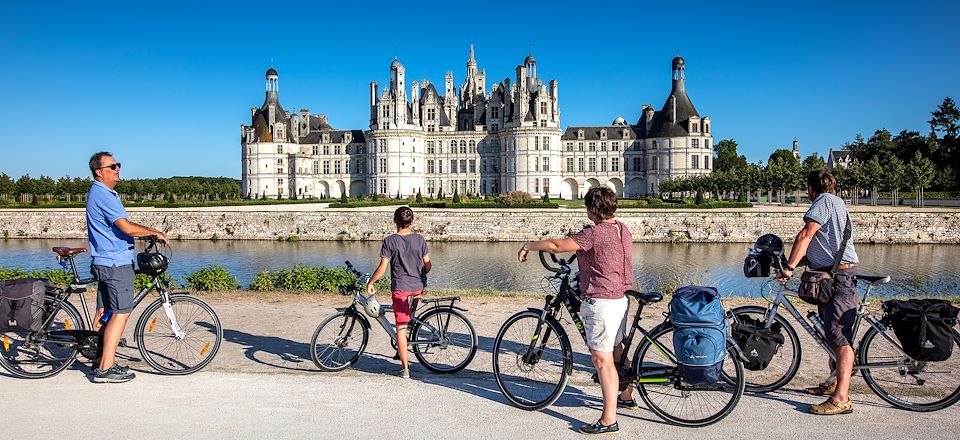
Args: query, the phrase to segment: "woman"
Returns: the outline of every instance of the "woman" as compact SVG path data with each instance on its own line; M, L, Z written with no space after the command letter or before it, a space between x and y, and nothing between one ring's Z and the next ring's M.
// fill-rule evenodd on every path
M594 222L569 238L544 240L525 243L518 254L518 261L525 262L529 251L544 251L552 253L576 252L580 271L580 287L582 302L580 312L587 338L587 344L599 376L603 398L603 410L601 418L595 423L582 425L579 432L586 434L606 434L620 431L615 417L617 407L636 408L637 404L632 398L632 387L627 387L618 397L619 377L614 358L621 356L629 303L624 294L633 284L632 258L632 236L624 224L614 219L617 203L616 195L608 187L594 187L589 190L584 198L588 219Z
M407 343L407 326L411 318L412 310L416 309L418 298L427 285L427 275L432 267L426 242L420 234L413 233L411 229L415 213L408 207L400 207L395 211L393 219L397 229L397 233L390 235L383 241L380 264L366 285L369 296L376 293L375 283L384 275L388 267L390 268L391 282L391 294L396 323L398 355L402 365L402 369L399 374L402 378L409 379Z

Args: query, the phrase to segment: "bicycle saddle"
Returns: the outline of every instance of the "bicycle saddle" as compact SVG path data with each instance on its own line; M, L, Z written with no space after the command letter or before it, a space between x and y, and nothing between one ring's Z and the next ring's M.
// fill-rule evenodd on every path
M87 252L87 248L79 248L57 247L53 247L51 250L61 256L66 257L74 255L81 253Z
M629 290L625 292L626 295L631 296L635 298L641 303L645 305L647 304L659 302L663 299L663 295L658 292L638 292L633 290Z
M859 275L855 275L855 279L864 281L870 284L885 284L891 281L890 276L875 276Z

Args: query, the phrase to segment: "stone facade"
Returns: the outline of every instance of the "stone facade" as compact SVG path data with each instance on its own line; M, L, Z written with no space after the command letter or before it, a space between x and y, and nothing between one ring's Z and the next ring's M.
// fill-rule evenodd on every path
M133 221L163 230L170 238L191 239L208 239L281 240L293 236L300 240L379 240L393 232L392 210L252 211L220 211L181 209L134 209L128 211ZM685 212L625 209L617 212L617 218L629 226L635 242L734 242L751 243L761 234L774 233L790 241L802 226L801 212ZM587 222L584 212L577 210L446 210L417 209L416 230L432 241L522 241L562 236L578 230ZM855 242L890 243L960 243L960 212L907 213L852 212ZM0 232L4 238L82 238L86 236L85 217L83 210L0 210Z
M530 54L516 67L514 79L507 77L487 90L485 70L479 69L471 45L464 83L457 88L452 71L446 73L442 89L427 80L413 81L408 90L405 66L398 60L391 62L389 84L381 90L378 82L370 82L370 123L367 131L333 129L324 115L311 115L307 109L288 114L279 103L277 71L268 69L266 98L262 107L251 109L252 123L241 127L243 195L261 197L332 197L377 194L392 196L454 194L494 195L519 190L538 196L580 198L591 187L605 184L621 196L639 196L658 192L659 180L711 173L712 139L710 117L701 117L685 92L685 60L677 56L672 62L672 90L660 111L643 104L639 121L634 126L619 117L610 126L561 128L557 80L545 81L538 76L536 59Z

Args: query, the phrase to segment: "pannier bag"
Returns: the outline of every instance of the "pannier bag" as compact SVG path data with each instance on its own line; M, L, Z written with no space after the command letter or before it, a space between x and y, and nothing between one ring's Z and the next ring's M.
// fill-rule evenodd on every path
M46 287L54 287L48 279L28 278L22 279L8 280L0 283L0 332L34 332L39 330L43 322L44 295Z
M949 359L955 344L953 336L953 328L957 323L958 314L960 309L943 300L929 299L913 299L905 301L895 300L888 300L883 303L883 308L885 312L884 320L886 324L892 327L905 352L913 359L919 361L943 361Z
M801 281L798 290L798 297L809 304L818 305L826 304L833 298L833 280L832 276L829 272L808 270L801 275Z
M761 278L769 277L771 273L771 267L775 258L771 255L759 254L755 254L751 252L745 259L743 269L745 278Z
M726 348L726 328L725 313L717 290L712 287L688 286L678 289L669 303L669 316L674 328L673 343L679 366L680 374L684 381L692 385L704 386L715 385L720 379Z
M765 369L784 343L785 339L782 333L782 325L775 321L769 329L764 329L764 321L743 315L738 317L739 321L731 324L731 336L741 350L745 358L744 367L753 371L759 371Z

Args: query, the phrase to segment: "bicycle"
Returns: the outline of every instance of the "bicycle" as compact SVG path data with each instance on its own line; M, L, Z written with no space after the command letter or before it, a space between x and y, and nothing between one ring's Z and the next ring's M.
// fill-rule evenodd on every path
M856 340L863 322L869 326L856 349L854 372L860 372L869 388L882 399L896 407L913 411L925 412L946 408L960 400L960 356L955 355L945 362L930 362L916 361L910 358L885 323L867 311L869 295L873 288L891 282L890 276L855 275L856 280L867 284L856 313L852 339ZM806 320L788 298L798 292L776 282L776 274L783 271L783 255L765 255L771 252L751 249L751 255L770 257L776 269L764 284L761 295L771 303L767 307L745 306L734 308L731 313L735 322L743 322L745 317L761 321L766 329L770 329L775 323L781 326L786 336L769 364L762 371L747 371L747 390L753 392L772 392L784 386L798 373L801 357L801 348L796 331L778 311L783 307L828 355L832 361L836 361L836 354L824 338L816 313L811 310ZM779 285L775 299L770 300L766 294L772 282ZM954 350L960 343L960 334L953 328ZM934 388L940 379L946 380L942 390ZM837 375L834 370L825 384L833 381Z
M17 378L36 379L54 376L72 365L78 354L94 362L99 362L101 333L92 330L92 320L84 295L87 286L98 281L94 278L80 279L75 260L76 255L87 252L86 248L53 247L58 263L73 277L66 288L47 288L44 302L44 321L39 331L28 333L4 333L3 338L2 353L0 365ZM161 374L170 375L184 375L194 373L209 364L218 352L222 339L222 327L218 316L206 302L189 294L171 292L170 284L163 276L165 270L160 270L134 298L134 308L140 305L150 291L156 290L159 297L145 308L134 328L134 335L140 354L144 361ZM159 252L157 237L150 236L137 239L148 243L145 252ZM78 295L83 311L83 316L68 299L74 294ZM122 339L119 346L126 347L126 340Z
M571 285L571 266L577 255L567 260L549 254L556 267L549 265L541 250L540 257L542 265L554 274L543 279L551 285L542 308L529 308L508 318L499 331L493 345L493 372L500 391L514 405L527 410L540 410L553 404L563 393L573 366L573 353L569 338L560 323L561 309L566 309L579 333L586 340L585 330L579 314L579 288ZM685 383L679 372L679 364L673 350L672 336L673 326L664 312L665 321L648 330L639 325L644 306L661 301L664 295L657 292L640 292L628 290L626 296L638 302L638 308L623 342L624 350L616 363L620 371L629 371L630 377L620 379L622 389L624 380L635 386L646 406L663 419L681 426L698 427L712 424L730 414L743 394L745 385L744 370L738 348L728 338L722 380L711 386L697 386ZM626 361L637 330L643 338L634 354L632 371Z
M456 305L460 298L456 297L426 298L418 300L427 306L411 317L408 335L409 346L421 364L433 373L450 374L459 372L471 362L476 353L478 341L473 325L462 312L468 311ZM321 322L315 331L311 340L311 358L321 371L331 372L343 370L355 364L366 349L371 325L364 311L369 301L375 301L375 297L364 296L365 286L371 275L367 273L359 273L349 261L345 261L346 267L356 278L357 282L340 289L343 295L355 295L349 307L340 308ZM385 316L393 309L391 305L381 305L376 321L390 337L392 346L397 349L397 336L395 327Z

